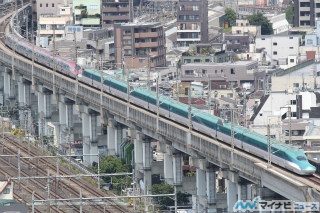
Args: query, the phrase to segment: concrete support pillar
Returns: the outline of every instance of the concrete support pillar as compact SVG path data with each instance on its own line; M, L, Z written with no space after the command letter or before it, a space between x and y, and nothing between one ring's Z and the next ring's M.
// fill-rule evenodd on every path
M92 143L97 143L98 138L97 137L97 132L98 134L97 127L98 123L97 118L98 114L94 112L90 113L90 139Z
M85 156L88 154L90 154L90 147L91 145L90 136L91 122L89 114L88 114L84 112L81 113L82 123L82 130L83 148L83 155L84 164L89 165L93 164L92 163L89 156Z
M181 152L177 151L173 154L173 183L175 186L179 186L182 185L182 175L183 177L182 170L182 162L183 160Z
M238 190L237 187L237 183L232 182L231 180L227 180L227 200L228 212L233 212L233 207L237 201L237 194Z
M10 86L11 82L10 79L10 75L7 69L9 68L5 68L5 72L3 73L4 83L4 95L7 99L9 97L10 93Z
M121 145L123 141L123 127L120 123L116 125L116 142L115 151L115 155L120 156L121 156Z
M246 186L247 190L246 188L247 193L246 198L248 200L252 200L253 199L252 194L252 184L247 184Z
M67 123L67 115L66 110L67 112L67 107L65 103L61 101L59 103L59 120L60 126L65 127L66 127Z
M44 134L44 118L45 104L44 95L41 88L40 88L38 92L38 125L39 123L38 128L38 136L41 138Z
M50 119L51 117L51 94L50 92L46 92L45 94L44 92L45 102L44 111L45 117L46 119Z
M116 123L113 119L109 119L108 121L107 132L107 151L108 155L111 155L113 156L117 153L115 152L116 146L116 140L117 132Z
M25 89L24 84L22 80L22 77L20 77L20 80L18 82L18 102L19 106L24 106L25 104Z
M66 111L67 119L66 117L67 123L67 127L73 127L73 103L71 102L67 102L66 105Z
M151 174L152 153L151 146L151 138L145 136L143 142L142 146L143 148L143 167L144 185L145 185L144 190L144 194L148 194L148 191L150 191L152 183Z
M141 165L143 161L142 146L143 137L142 133L138 132L137 131L134 141L134 153L135 164L139 164ZM137 166L134 167L137 168Z
M199 209L199 210L204 208L203 203L203 201L206 195L206 174L205 170L198 168L197 167L196 174L196 186L197 204L197 209Z
M12 78L12 76L10 76L10 85L9 94L9 98L14 99L16 98L16 93L15 82Z
M170 144L166 144L165 146L164 161L164 178L166 183L171 184L173 183L173 161L172 150L172 146Z
M208 167L206 171L206 175L207 195L207 202L208 204L212 204L216 203L216 170L213 166L212 168Z
M31 84L29 83L24 82L25 99L24 101L25 105L30 106L31 104Z

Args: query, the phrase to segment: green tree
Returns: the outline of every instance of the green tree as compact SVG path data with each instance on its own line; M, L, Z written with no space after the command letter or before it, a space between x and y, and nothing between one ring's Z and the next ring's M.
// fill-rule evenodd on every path
M228 22L228 26L230 27L235 25L236 21L236 13L233 9L229 8L226 8L225 11L225 21Z
M273 30L272 25L268 19L261 13L257 13L252 15L251 15L247 17L248 21L249 21L250 25L261 26L261 34L264 35L269 35L273 34Z
M289 23L289 24L293 24L294 14L294 4L292 3L290 3L287 7L285 11L286 15L286 18Z
M116 157L112 156L106 156L100 160L100 173L105 173L109 174L116 173L127 172L132 170L129 166L123 163L122 160ZM120 190L128 187L132 181L133 180L129 177L125 176L113 176L111 180L111 177L103 177L103 180L107 182L112 182L112 187L118 191L120 191ZM98 169L97 164L96 162L93 167L93 168L97 174Z
M156 184L152 185L151 190L152 194L172 194L174 193L174 189L171 185L163 183L159 184ZM172 206L174 205L174 201L172 197L158 197L154 199L157 200L157 201L159 205L160 209L164 210L165 208L166 210L168 206Z
M156 184L152 185L151 190L152 194L156 195L157 194L172 194L174 193L174 189L173 186L170 185L165 183L160 183L162 184ZM168 206L172 206L174 205L174 201L173 197L157 197L159 198L155 198L159 206L159 208L163 210L168 208ZM189 193L184 193L179 191L178 193L177 191L177 203L183 205L189 203L189 199L190 195Z

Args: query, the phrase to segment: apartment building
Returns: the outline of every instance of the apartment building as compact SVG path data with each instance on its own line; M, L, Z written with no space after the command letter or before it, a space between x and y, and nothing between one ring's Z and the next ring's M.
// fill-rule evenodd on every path
M190 44L197 43L204 43L208 42L208 4L207 0L192 0L194 1L186 0L180 0L178 4L177 17L177 46L182 47L186 47Z
M206 81L210 79L214 81L223 81L228 82L228 85L232 87L235 86L239 86L245 83L250 83L253 85L255 77L254 76L257 71L258 67L258 63L255 61L237 61L233 63L205 63L201 64L199 63L195 63L185 64L181 66L181 82L188 81L186 82L195 81ZM223 87L226 88L226 86Z
M299 54L299 48L301 44L301 39L302 39L301 35L264 35L256 37L256 48L255 46L256 52L262 52L263 54L263 60L264 60L271 63L275 63L281 65L286 65L290 63L292 67L292 65L296 65L298 62L295 58L289 57L292 56L297 57Z
M33 1L32 2L32 13L36 16L33 16L34 21L35 23L38 19L39 20L40 15L55 15L59 14L62 7L70 7L72 4L73 0L57 0L53 1L45 0L35 0Z
M73 6L72 4L73 9L74 23L76 25L81 25L85 27L99 27L100 25L101 8L100 7L101 5L100 0L89 0L91 1L83 0L73 0Z
M246 19L237 19L236 21L236 25L234 26L232 26L232 34L244 35L246 34L255 35L253 36L261 35L261 26L258 26L250 25L248 20Z
M320 18L320 0L294 0L294 25L295 27L308 26L315 26L315 20L318 18Z
M156 22L157 23L134 23L114 24L114 34L115 54L117 66L120 68L123 60L124 60L126 70L127 69L138 69L143 68L145 69L158 67L165 66L166 64L165 34L163 28L163 27L160 23Z
M102 26L105 27L111 27L113 24L118 23L126 23L132 21L132 16L131 9L130 5L132 0L102 0L101 2L102 22Z

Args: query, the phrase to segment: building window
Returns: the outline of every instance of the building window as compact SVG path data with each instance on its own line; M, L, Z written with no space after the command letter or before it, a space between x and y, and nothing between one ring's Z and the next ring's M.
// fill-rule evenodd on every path
M277 46L277 42L273 42L273 46Z
M277 55L277 51L275 51L274 50L273 55Z
M8 188L6 188L3 192L3 194L9 194L10 193L10 189Z
M207 72L205 69L202 69L202 73L204 76Z
M291 49L293 49L293 47L288 48Z
M54 7L54 3L52 3L52 7Z
M296 105L296 100L290 100L290 105Z
M131 30L124 30L124 34L131 34Z
M185 70L185 74L188 75L194 75L194 71L192 70Z
M65 9L61 9L61 11L65 11Z
M199 6L193 6L193 11L198 11L199 10Z
M232 74L235 74L235 72L234 68L231 68L230 72L231 71L230 73Z
M295 88L299 88L299 83L293 83L293 87Z
M294 59L290 59L290 63L294 63Z
M124 40L124 42L122 43L127 44L131 44L132 43L131 40Z
M265 38L260 39L263 40L265 40Z
M42 7L42 3L40 3L40 7Z
M293 37L289 37L289 39L293 39Z
M46 7L50 6L48 5L50 4L46 3Z
M145 59L139 59L139 63L145 63Z

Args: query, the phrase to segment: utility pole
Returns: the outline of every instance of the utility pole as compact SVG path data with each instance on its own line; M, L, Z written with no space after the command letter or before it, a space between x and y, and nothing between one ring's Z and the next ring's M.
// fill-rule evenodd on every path
M157 104L156 102L157 106L157 124L156 131L159 132L159 76L158 74L156 81L156 98Z
M291 115L291 106L288 107L288 112L289 126L289 144L292 145L292 130Z
M268 145L268 167L272 166L271 165L271 148L270 133L270 124L268 124L267 127L267 135L268 139L267 137Z
M56 66L56 60L55 62L56 58L55 60L56 54L56 46L55 41L56 37L55 33L56 25L54 25L56 24L52 25L53 29L53 52L54 50L53 55L53 93L55 96L56 92L55 80Z
M125 68L124 53L123 44L121 41L121 66L123 79L125 79L126 73L125 72ZM129 76L130 75L127 75L127 81Z
M31 78L32 77L31 81L32 83L32 89L35 90L34 86L35 87L34 69L34 45L35 47L34 38L34 23L32 18L32 24L31 22L32 26L32 39L31 37L32 41L32 71L30 72L32 72L31 76L32 74ZM33 16L32 17L33 19Z
M97 34L95 32L96 46L96 60L97 60L96 64L97 62L96 66L97 70L100 70L100 64L99 51L98 46L99 42Z
M149 69L151 69L151 65L150 52L150 48L148 48L148 61L147 76L147 87L149 91L150 89L150 74L151 70Z
M189 130L191 133L192 127L192 114L191 99L191 88L189 88L188 91L188 112L189 126Z
M178 71L179 67L177 66L179 66L178 62L180 61L177 61L176 64L176 100L179 101L179 80L178 82L179 78L179 71L178 73L179 69Z
M211 114L211 80L209 77L208 84L208 113Z
M77 65L77 57L78 59L77 50L77 44L76 33L74 29L74 41L75 55L75 62Z

